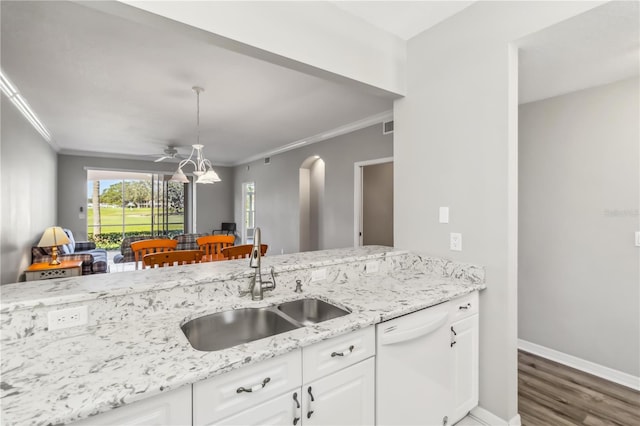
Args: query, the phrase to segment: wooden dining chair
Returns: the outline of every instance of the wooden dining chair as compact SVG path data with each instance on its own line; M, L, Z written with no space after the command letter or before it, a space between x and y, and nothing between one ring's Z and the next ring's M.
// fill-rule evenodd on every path
M245 258L250 257L253 247L252 243L251 244L243 245L228 247L223 249L222 252L223 255L226 260ZM268 244L261 244L261 256L265 256L268 248Z
M131 244L131 250L133 251L136 265L136 269L138 269L138 264L142 263L142 270L146 267L143 261L143 257L148 254L174 251L176 249L178 241L171 239L149 239L133 242Z
M232 235L210 235L208 236L204 236L197 239L197 243L204 256L203 261L210 261L223 260L222 250L233 245L236 237Z
M158 267L181 265L196 263L201 263L203 256L203 252L199 250L182 250L178 251L162 252L147 254L143 256L143 264L151 268Z

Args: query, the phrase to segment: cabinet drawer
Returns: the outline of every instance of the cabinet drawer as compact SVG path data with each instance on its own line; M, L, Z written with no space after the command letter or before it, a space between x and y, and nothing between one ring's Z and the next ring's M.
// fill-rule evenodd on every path
M203 425L212 424L221 419L263 402L300 386L301 380L301 351L297 350L287 354L264 361L258 364L242 368L193 385L193 425ZM252 390L250 393L241 389Z
M455 299L451 301L450 321L454 322L479 312L479 302L478 291L473 291L473 292L464 296Z
M375 329L373 326L357 331L353 332L318 343L303 349L303 380L306 384L311 381L347 367L374 355L375 355Z

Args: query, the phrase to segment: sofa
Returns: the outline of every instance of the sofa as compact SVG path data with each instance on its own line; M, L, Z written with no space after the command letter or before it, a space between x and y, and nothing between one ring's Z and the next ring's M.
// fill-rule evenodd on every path
M58 247L58 260L62 261L69 260L82 260L82 275L87 275L101 273L106 273L108 269L108 262L106 250L96 248L95 243L88 241L76 241L71 230L65 228L64 231L71 243ZM32 247L32 263L47 263L51 262L51 247L36 247Z

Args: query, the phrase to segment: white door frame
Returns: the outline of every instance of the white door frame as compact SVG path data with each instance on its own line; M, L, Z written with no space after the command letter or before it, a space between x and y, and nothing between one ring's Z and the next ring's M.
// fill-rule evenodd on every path
M363 167L366 166L391 162L395 161L393 157L382 158L364 161L354 163L354 247L362 246L362 183Z
M241 214L241 240L243 244L247 244L248 235L247 234L248 230L246 227L246 217L245 219L246 208L245 204L246 200L246 188L248 184L254 184L254 228L255 226L255 181L248 181L241 184L242 188Z

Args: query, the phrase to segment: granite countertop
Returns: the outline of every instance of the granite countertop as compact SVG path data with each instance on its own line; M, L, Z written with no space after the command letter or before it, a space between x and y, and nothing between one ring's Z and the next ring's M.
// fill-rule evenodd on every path
M246 261L234 268L230 261L204 267L215 270L213 282L202 284L204 273L191 265L173 268L162 282L151 283L144 274L158 271L143 271L110 275L150 283L142 289L148 294L159 289L183 291L182 286L198 289L197 296L188 304L175 303L168 292L167 299L148 299L148 309L120 317L120 321L105 321L65 330L35 332L31 335L2 340L2 422L6 425L43 425L65 423L91 416L107 410L205 379L318 342L322 340L437 304L485 287L483 273L480 279L463 279L455 274L442 273L446 268L434 272L416 265L416 260L403 251L390 252L385 249L318 252L315 263L313 254L296 257L295 266L290 263L291 256L275 256L270 259L284 282L274 292L266 292L264 301L254 302L248 296L240 297L235 289L246 281ZM320 298L351 310L349 315L220 351L204 352L193 349L179 327L191 318L228 309L274 305L286 301L310 297ZM298 275L287 276L284 271L300 270L303 266L312 267L338 265L335 270L330 270L327 281L313 282L305 281L302 294L294 293L291 286ZM6 301L3 288L3 334L11 325L11 311L47 304L13 294ZM49 288L44 300L90 300L76 286L89 286L90 278L84 283L77 280L61 287L60 294ZM368 273L357 266L373 259L381 260L383 266L378 273ZM93 298L105 298L108 292L99 278L91 293ZM133 297L129 293L140 290L117 285L114 292L119 297ZM352 261L351 267L341 266L335 259ZM190 276L190 285L184 280L183 274ZM206 292L216 297L203 296Z

